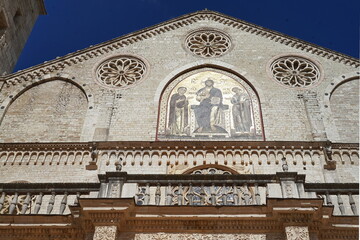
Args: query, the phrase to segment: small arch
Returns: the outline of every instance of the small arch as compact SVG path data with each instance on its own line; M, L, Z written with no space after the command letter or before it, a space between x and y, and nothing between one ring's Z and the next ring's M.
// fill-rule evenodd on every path
M211 168L218 169L223 171L230 172L230 173L235 175L239 174L238 172L231 168L226 166L215 164L205 164L207 165L202 165L195 167L189 169L184 171L183 174L190 174L198 170L206 169Z

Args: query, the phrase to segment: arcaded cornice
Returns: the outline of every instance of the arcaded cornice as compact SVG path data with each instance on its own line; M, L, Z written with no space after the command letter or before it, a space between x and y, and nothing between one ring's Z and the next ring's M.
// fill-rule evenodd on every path
M27 150L50 150L87 150L94 147L99 150L148 150L146 149L155 150L168 150L172 149L177 150L203 150L207 149L220 150L229 150L240 149L244 150L249 149L259 150L284 149L295 149L299 150L314 149L322 149L330 143L323 141L314 142L302 141L204 141L198 142L170 141L100 141L98 142L66 142L22 143L0 143L0 150L18 151ZM331 143L332 148L348 149L359 150L359 143Z
M137 42L189 25L202 20L211 20L247 32L264 37L276 42L313 54L345 64L356 68L360 66L359 60L350 56L295 38L272 30L267 29L257 25L213 11L203 10L175 18L153 26L110 40L84 49L29 68L6 76L5 79L7 86L14 85L37 78L41 78L44 75L57 70L61 70L67 67L113 51L131 44Z

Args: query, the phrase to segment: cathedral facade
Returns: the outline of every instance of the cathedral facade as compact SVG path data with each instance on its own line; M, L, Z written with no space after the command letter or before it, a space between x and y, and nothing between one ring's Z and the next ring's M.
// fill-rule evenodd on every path
M92 239L96 240L145 239L286 239L291 240L358 239L359 147L359 60L214 11L204 10L179 17L156 25L0 78L0 239Z

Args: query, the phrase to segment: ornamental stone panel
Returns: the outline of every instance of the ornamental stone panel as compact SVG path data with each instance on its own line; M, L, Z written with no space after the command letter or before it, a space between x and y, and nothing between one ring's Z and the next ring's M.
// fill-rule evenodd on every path
M196 233L192 234L188 234L182 233L184 234L162 233L153 233L151 234L136 234L134 240L266 240L266 235L262 234L198 234Z
M95 226L95 231L94 235L93 240L115 240L117 235L117 227L115 226Z
M287 240L310 240L309 231L308 232L308 227L296 226L289 226L285 227L285 228Z

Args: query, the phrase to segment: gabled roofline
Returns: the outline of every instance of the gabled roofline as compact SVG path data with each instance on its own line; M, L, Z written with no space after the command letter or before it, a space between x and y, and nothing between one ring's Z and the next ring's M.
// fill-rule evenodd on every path
M9 74L4 77L7 86L13 85L36 78L40 78L44 75L52 72L56 70L61 70L68 66L70 66L104 54L139 41L185 26L189 25L195 22L206 19L212 20L253 34L262 36L269 39L316 55L357 68L360 66L359 59L305 41L247 22L227 15L214 11L206 10L203 10L183 15L155 25L106 41L66 55L28 68L17 72Z

